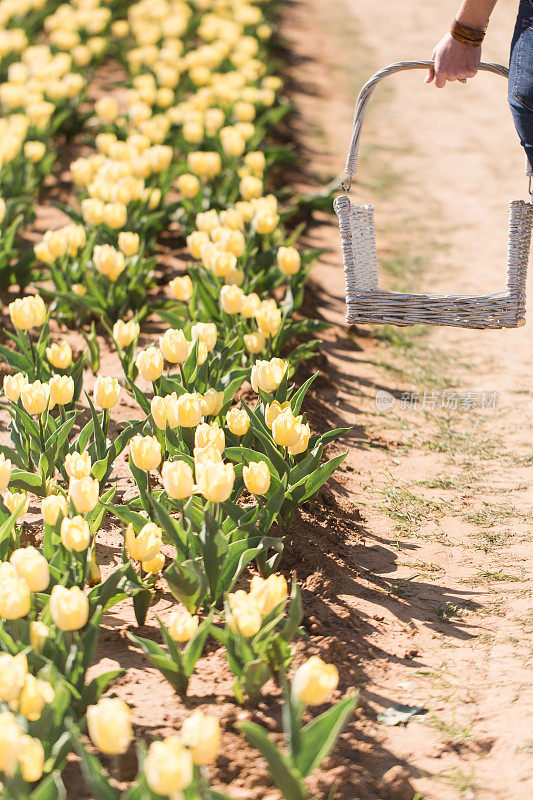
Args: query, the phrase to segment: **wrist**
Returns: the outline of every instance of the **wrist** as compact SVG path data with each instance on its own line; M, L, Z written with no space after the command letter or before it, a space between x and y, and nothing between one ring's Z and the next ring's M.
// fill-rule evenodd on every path
M453 20L450 30L450 33L453 39L469 47L480 48L483 42L485 35L485 29L477 29L466 25L456 19Z

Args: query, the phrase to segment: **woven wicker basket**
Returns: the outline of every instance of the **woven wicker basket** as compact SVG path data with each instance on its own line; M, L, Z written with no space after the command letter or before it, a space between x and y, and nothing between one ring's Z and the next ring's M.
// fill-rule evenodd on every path
M525 323L525 288L533 215L533 204L519 200L510 203L510 216L506 291L487 295L415 295L382 290L378 286L378 267L374 223L374 209L371 205L355 206L348 197L352 176L356 173L360 134L366 106L377 84L385 77L404 70L427 68L431 63L426 60L393 64L375 74L361 90L355 111L352 141L345 169L346 177L342 184L345 193L334 200L334 207L339 220L346 285L347 323L382 323L404 326L416 324L446 325L468 328L488 328L519 327ZM498 64L482 63L480 69L505 77L509 76L507 68ZM531 167L526 171L531 177Z

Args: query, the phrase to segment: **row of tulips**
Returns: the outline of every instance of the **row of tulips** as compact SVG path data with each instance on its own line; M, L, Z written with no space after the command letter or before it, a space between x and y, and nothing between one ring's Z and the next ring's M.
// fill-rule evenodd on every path
M283 688L285 746L281 749L258 724L242 722L240 731L268 762L273 781L288 800L303 800L308 794L305 779L328 755L357 700L351 695L304 725L304 709L327 702L338 683L337 669L312 656L287 680L303 615L300 589L277 572L294 510L316 494L345 456L324 459L324 449L345 431L313 434L302 406L315 375L299 387L293 380L297 365L315 351L313 340L291 348L296 336L320 330L319 322L294 318L315 253L300 253L286 225L297 204L266 193L271 168L290 159L290 152L270 143L275 126L289 109L278 77L267 73L276 6L244 0L142 0L129 6L80 0L69 5L44 4L35 28L43 31L40 43L7 54L0 98L10 125L20 125L17 157L29 159L39 175L30 186L27 167L9 166L5 224L27 196L22 190L23 172L31 196L51 169L50 142L62 132L92 130L96 150L70 164L75 193L67 210L72 221L45 234L31 257L13 269L14 237L4 228L6 282L33 277L35 291L11 301L8 310L13 329L0 355L11 370L2 383L11 444L0 446L0 763L6 797L51 800L65 796L60 772L74 749L94 796L106 800L217 800L228 798L210 787L208 765L215 761L222 742L217 718L199 711L187 718L180 733L148 745L137 742L138 777L124 795L113 786L87 741L100 753L120 757L132 743L132 712L109 688L124 671L117 668L89 680L103 614L115 603L131 597L137 622L142 625L163 581L179 603L159 625L163 644L129 633L130 641L183 697L209 637L224 646L236 702L257 704L267 680L274 678ZM77 113L86 89L87 69L110 51L124 64L125 90L102 96L84 121ZM162 292L151 292L157 272L157 236L170 225L179 232L190 259L186 274L176 274ZM105 521L115 518L125 537L120 561L102 578L97 555ZM117 466L126 455L136 489L127 503L115 503ZM95 319L116 352L117 373L101 373ZM80 328L88 347L79 356L58 332L60 324ZM147 341L140 327L147 316L156 312L167 326L155 341ZM28 546L24 520L38 502L42 533ZM124 423L114 413L127 396L133 417ZM251 564L258 570L247 591L238 587Z

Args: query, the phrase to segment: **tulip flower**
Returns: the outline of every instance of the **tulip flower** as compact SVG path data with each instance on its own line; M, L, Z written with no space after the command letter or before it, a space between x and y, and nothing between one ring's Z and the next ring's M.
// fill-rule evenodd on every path
M37 549L32 546L17 549L10 555L10 562L15 568L18 576L26 581L31 592L42 592L46 590L50 581L50 572L48 563L46 559Z
M101 752L108 755L115 755L124 754L128 749L133 737L133 732L131 720L131 711L128 705L118 697L106 697L100 699L96 705L89 706L87 710L87 723L89 735L96 748Z
M198 766L204 766L215 761L220 751L221 737L220 725L216 717L204 714L202 711L197 710L184 721L181 731L181 737L184 744L188 747L193 759L193 763Z
M317 656L313 656L298 668L291 682L292 694L305 705L320 705L326 702L338 685L339 677L338 671L335 665L326 663Z
M89 602L87 596L79 587L75 586L69 589L58 584L53 587L49 603L50 613L53 621L57 628L63 631L72 631L81 629L87 623L89 612Z

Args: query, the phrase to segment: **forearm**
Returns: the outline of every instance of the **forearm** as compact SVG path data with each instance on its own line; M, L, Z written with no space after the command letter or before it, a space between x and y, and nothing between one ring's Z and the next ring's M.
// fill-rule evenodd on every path
M485 29L489 21L492 12L498 0L463 0L456 17L457 21L467 27L477 30L481 30Z

